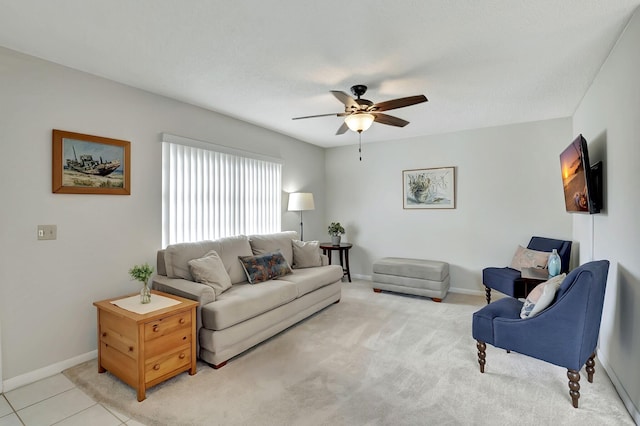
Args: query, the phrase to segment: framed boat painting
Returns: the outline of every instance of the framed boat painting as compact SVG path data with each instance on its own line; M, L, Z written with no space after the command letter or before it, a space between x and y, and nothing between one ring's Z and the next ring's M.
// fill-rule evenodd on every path
M445 167L443 168L435 168L408 170L403 170L403 209L455 209L455 167Z
M54 129L52 135L52 193L130 195L130 142L126 141L65 131Z

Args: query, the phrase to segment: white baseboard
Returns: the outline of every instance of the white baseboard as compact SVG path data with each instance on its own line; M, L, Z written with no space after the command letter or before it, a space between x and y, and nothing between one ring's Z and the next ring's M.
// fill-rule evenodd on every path
M461 288L454 287L450 287L449 292L454 293L470 295L479 296L485 296L485 291L483 290L476 290Z
M618 378L610 367L609 363L606 357L602 351L598 347L597 354L598 360L605 370L607 374L611 380L619 396L632 418L637 425L640 425L640 412L631 399Z
M461 288L454 287L450 287L449 292L463 294L479 296L484 296L485 294L484 290L476 290ZM352 277L358 279L372 281L372 276L356 274L352 274Z
M367 275L355 274L351 274L353 278L370 281L372 280L372 277Z
M12 390L51 376L59 373L66 369L92 359L97 358L97 350L89 352L36 370L5 380L3 383L3 392L8 392Z

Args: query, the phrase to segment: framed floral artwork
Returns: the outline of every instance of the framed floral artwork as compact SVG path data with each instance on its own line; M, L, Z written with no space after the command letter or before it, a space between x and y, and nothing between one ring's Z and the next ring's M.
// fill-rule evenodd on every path
M455 167L444 167L442 168L432 168L408 170L403 170L403 209L455 209Z

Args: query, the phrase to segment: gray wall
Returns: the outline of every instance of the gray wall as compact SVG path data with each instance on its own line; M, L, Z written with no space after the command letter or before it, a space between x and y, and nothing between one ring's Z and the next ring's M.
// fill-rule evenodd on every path
M9 380L96 350L96 314L92 301L138 291L140 287L129 278L127 271L132 265L143 262L155 263L155 253L161 244L161 154L160 133L165 132L264 154L284 159L283 186L284 191L311 191L318 200L324 200L324 149L199 108L158 96L5 49L0 47L0 122L2 151L0 173L0 313L2 348L2 372L6 390L29 379ZM131 141L132 191L130 196L51 194L51 132L53 128ZM325 235L323 202L317 202L315 211L305 213L305 237L321 238ZM54 241L36 241L37 224L57 224L59 238ZM299 230L298 213L286 211L287 195L283 194L283 229Z
M595 216L575 215L574 220L574 239L581 243L580 259L581 263L595 259L607 259L611 262L600 337L599 356L636 422L640 424L640 371L638 367L640 359L640 317L638 311L640 304L640 205L640 77L640 51L637 44L640 39L640 12L636 11L628 26L579 106L574 116L573 127L575 134L582 133L589 143L590 163L600 160L604 161L605 187L605 211Z
M571 240L571 217L565 212L558 155L571 139L571 118L552 120L481 129L363 146L363 160L359 163L357 148L353 146L329 149L326 156L327 202L327 222L339 221L347 228L345 239L355 244L351 256L352 273L371 276L373 260L387 256L416 257L450 262L451 288L469 292L482 292L481 269L488 266L505 266L509 264L518 244L525 246L533 234ZM456 210L403 210L402 170L443 167L456 166Z

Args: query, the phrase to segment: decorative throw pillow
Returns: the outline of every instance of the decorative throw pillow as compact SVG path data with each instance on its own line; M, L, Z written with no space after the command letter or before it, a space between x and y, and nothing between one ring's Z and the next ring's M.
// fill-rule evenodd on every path
M521 310L520 317L523 319L534 317L551 304L559 287L566 276L566 272L552 278L536 286L529 294Z
M197 282L211 286L215 293L216 297L232 286L231 280L219 255L215 250L211 250L204 256L202 258L190 260L188 263L191 273Z
M253 256L239 256L239 259L245 271L248 281L252 284L265 281L292 273L292 270L280 251Z
M319 241L308 241L292 240L293 256L293 268L304 268L322 266L322 264L319 246Z
M550 253L546 252L533 250L518 246L511 263L510 268L520 271L524 268L528 268L532 267L539 268L546 268L547 266L548 260Z

